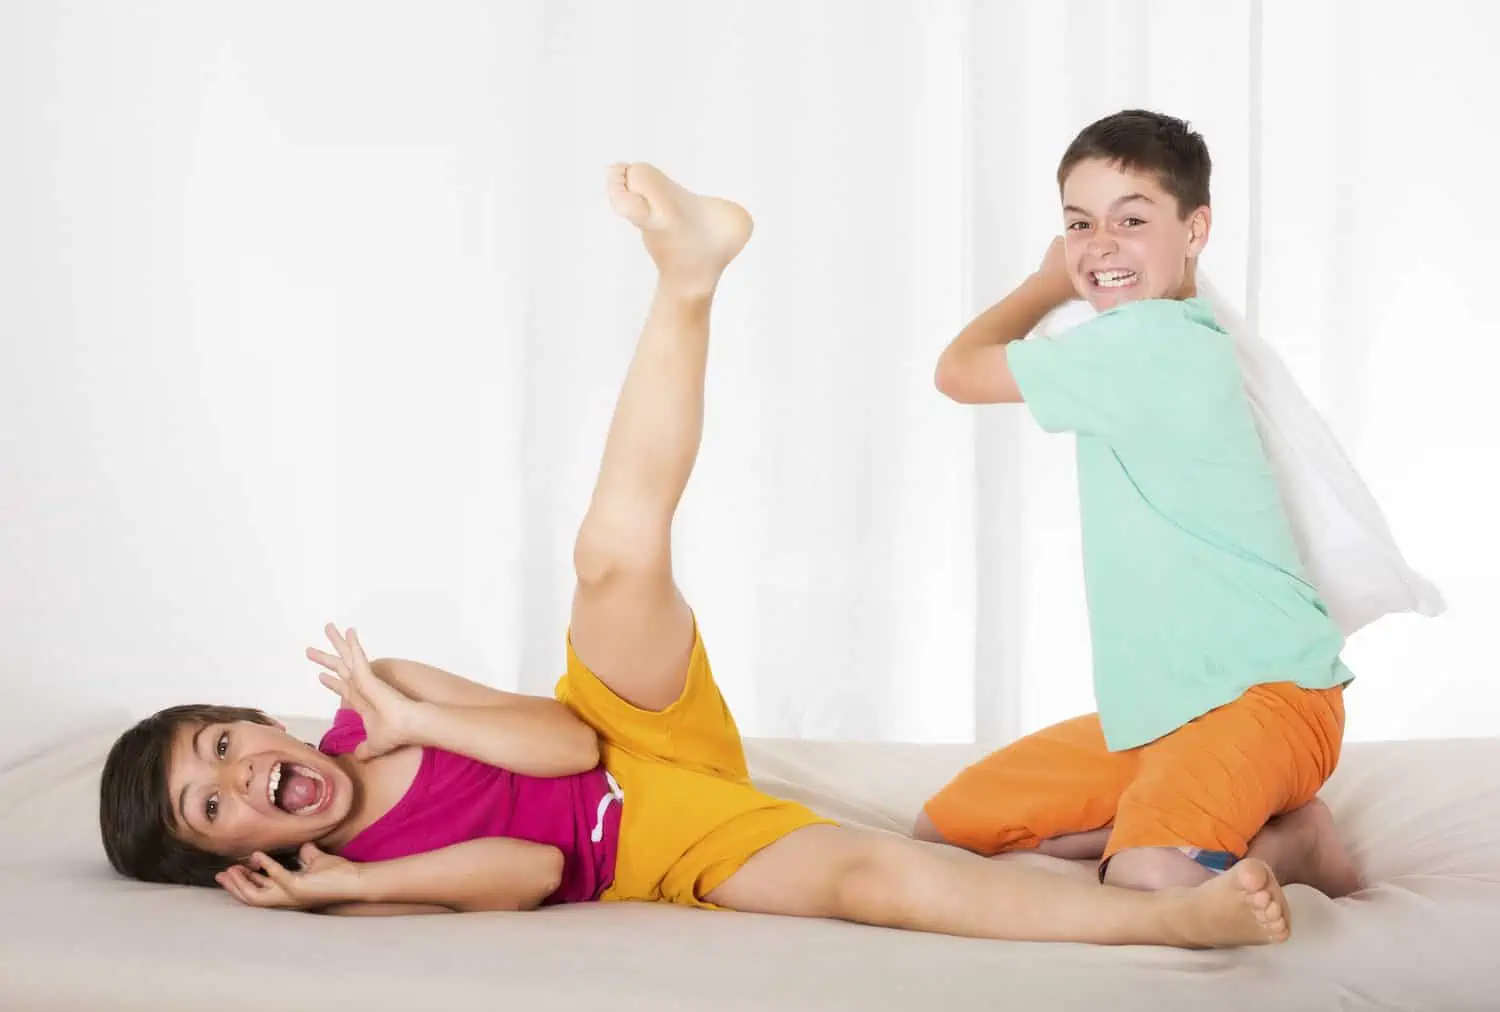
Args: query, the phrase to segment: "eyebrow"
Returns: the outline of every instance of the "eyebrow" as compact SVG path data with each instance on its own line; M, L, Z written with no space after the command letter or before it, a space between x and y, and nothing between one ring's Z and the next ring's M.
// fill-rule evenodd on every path
M1154 205L1155 201L1141 193L1130 193L1117 198L1110 206L1111 211L1126 203L1138 200ZM1073 205L1065 205L1063 211L1088 216L1088 212L1083 209Z
M185 785L179 793L178 804L179 814L185 827L189 825L185 804L186 796L191 785ZM199 756L199 741L201 734L211 725L205 724L200 726L194 734L191 745L194 757Z

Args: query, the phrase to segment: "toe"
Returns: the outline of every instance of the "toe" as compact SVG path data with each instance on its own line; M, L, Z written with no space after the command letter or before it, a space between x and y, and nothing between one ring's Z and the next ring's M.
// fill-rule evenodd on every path
M642 195L631 190L629 184L629 167L624 165L610 167L607 176L607 194L611 205L615 212L635 224L642 225L650 215L650 204Z
M1245 860L1236 864L1232 870L1237 874L1240 885L1247 891L1265 890L1268 884L1269 872L1268 866L1257 860Z

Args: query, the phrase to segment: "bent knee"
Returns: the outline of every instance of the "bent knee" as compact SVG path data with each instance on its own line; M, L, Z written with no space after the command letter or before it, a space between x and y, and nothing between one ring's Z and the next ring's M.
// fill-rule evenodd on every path
M670 574L670 535L636 526L591 517L586 519L574 542L573 561L575 575L580 585L597 587L614 583L624 578Z
M919 812L912 830L912 837L917 840L932 843L947 844L951 843L936 826L925 811Z

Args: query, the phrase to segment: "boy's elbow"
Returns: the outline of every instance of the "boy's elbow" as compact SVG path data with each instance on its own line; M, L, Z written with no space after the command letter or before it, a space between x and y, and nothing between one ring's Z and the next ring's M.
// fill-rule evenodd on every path
M962 379L962 372L955 364L951 356L945 353L938 361L934 375L934 384L939 392L951 399L958 400L957 391Z
M935 371L934 383L938 391L949 399L961 404L969 404L977 402L973 392L973 383L972 372L950 355L946 354L940 358Z

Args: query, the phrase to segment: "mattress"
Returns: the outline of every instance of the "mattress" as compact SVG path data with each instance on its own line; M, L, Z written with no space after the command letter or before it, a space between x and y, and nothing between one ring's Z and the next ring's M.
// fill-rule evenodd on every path
M338 918L244 908L216 890L146 885L118 878L104 861L97 831L97 771L123 721L74 736L0 772L0 1008L7 1010L355 1010L572 1009L605 1010L1002 1009L1378 1009L1477 1010L1500 1007L1500 739L1351 744L1324 793L1371 886L1337 902L1300 886L1288 889L1296 933L1286 945L1224 952L997 942L912 933L847 924L639 904L586 906L530 912L391 918ZM981 751L979 747L754 740L745 743L752 771L760 785L851 824L902 832L930 793ZM1028 854L1018 859L1085 876L1087 868ZM293 732L315 741L323 722L290 721Z

